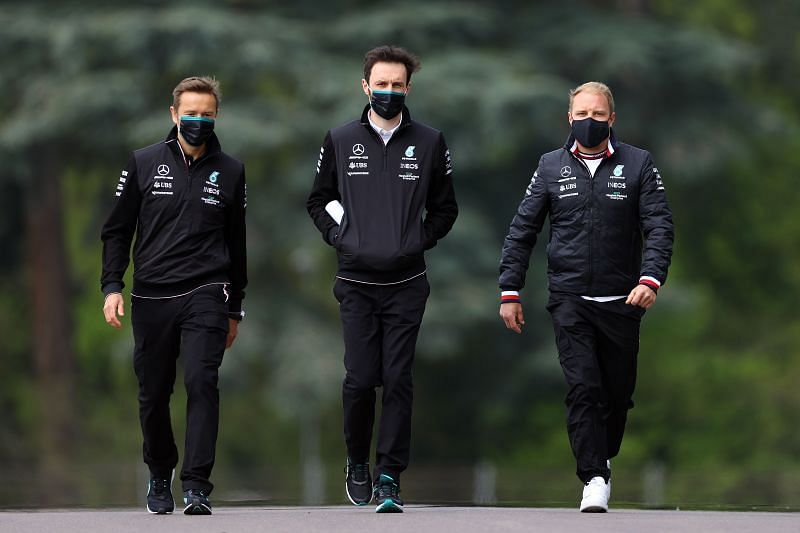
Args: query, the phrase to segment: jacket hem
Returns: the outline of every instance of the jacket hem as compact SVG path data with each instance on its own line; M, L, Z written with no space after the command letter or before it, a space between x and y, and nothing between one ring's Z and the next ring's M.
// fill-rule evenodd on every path
M228 277L223 274L217 274L198 278L195 278L175 283L161 284L155 284L134 280L133 287L131 291L132 296L147 298L167 298L181 296L193 291L203 286L215 284L224 284L229 283Z

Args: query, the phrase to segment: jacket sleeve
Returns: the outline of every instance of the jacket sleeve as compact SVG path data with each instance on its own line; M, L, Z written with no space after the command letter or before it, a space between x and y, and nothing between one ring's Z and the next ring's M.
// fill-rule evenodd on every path
M659 287L666 282L668 268L671 261L674 237L674 229L671 210L668 205L663 180L648 153L642 172L642 180L640 185L639 210L640 225L644 239L642 262L640 273L640 280L648 281L655 284Z
M133 237L136 230L141 202L141 192L139 187L135 156L132 154L127 165L120 175L115 192L115 200L112 210L101 231L101 239L103 243L102 260L101 289L105 296L114 293L120 293L124 286L123 277L130 261L130 250Z
M549 197L547 191L546 177L541 176L542 159L526 190L525 195L510 225L509 232L504 241L501 255L499 285L502 291L518 291L524 287L531 254L549 211Z
M323 142L318 160L314 184L307 200L306 208L314 223L321 233L324 240L330 245L334 245L339 226L335 220L327 212L325 208L331 200L342 201L338 188L337 164L334 147L330 132L328 132Z
M440 134L437 149L437 161L428 191L426 202L426 213L423 225L425 237L424 250L429 249L435 246L439 239L443 238L451 229L458 215L458 210L452 176L452 165L450 153L443 135Z
M225 238L230 257L229 277L230 281L230 294L228 303L229 313L239 314L242 308L242 301L245 295L245 288L248 282L247 271L246 228L246 216L247 194L245 172L243 165L240 178L236 191L234 203L228 215L225 231Z

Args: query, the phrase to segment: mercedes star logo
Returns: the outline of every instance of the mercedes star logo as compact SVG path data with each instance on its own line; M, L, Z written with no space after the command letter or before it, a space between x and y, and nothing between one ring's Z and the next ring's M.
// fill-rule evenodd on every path
M560 175L563 177L567 177L571 175L571 170L570 166L563 166L560 171Z
M157 169L158 174L162 176L169 174L169 167L165 164L160 164Z
M353 154L357 156L361 156L363 154L365 150L363 145L361 144L354 144L352 150L353 150Z

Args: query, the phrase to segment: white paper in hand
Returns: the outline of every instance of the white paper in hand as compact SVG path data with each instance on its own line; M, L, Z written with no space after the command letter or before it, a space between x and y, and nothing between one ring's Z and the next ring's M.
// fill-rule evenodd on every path
M326 205L325 209L328 214L334 219L336 223L340 225L344 214L344 210L342 204L337 200L333 200Z

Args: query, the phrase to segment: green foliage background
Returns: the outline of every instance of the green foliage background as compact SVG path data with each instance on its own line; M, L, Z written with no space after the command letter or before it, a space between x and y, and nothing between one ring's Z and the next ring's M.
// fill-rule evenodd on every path
M218 130L224 149L247 163L250 273L246 319L221 371L222 418L215 478L218 500L340 503L343 459L339 386L342 377L340 325L331 289L335 261L303 209L324 131L357 116L365 102L359 87L363 53L377 44L396 43L417 52L424 62L408 101L413 116L444 131L453 155L461 214L451 235L429 254L431 293L416 362L413 462L404 479L404 495L413 501L473 502L476 465L494 468L498 503L572 503L578 492L564 426L563 385L547 313L543 250L536 250L524 298L528 325L520 338L506 331L497 317L496 268L503 236L541 153L559 146L566 136L567 91L587 79L605 80L616 93L619 136L652 152L666 182L678 232L670 280L644 321L638 388L623 450L614 466L615 500L654 505L795 505L800 495L800 404L799 235L797 171L800 165L799 9L792 0L669 0L533 2L502 0L493 3L442 1L388 3L348 0L277 2L246 0L175 2L83 2L43 0L0 8L0 83L5 97L0 100L0 213L0 412L0 505L128 505L139 501L143 479L129 320L121 333L106 326L101 315L99 232L129 150L159 141L168 131L172 87L185 75L212 74L221 80L224 95ZM33 268L32 251L63 245L64 259ZM58 323L69 327L58 347L39 350L37 340ZM180 439L185 398L178 380L172 413ZM48 276L63 276L66 291L41 295ZM37 203L48 191L57 193L56 212ZM60 313L31 304L42 296ZM72 370L54 373L49 360ZM46 232L34 224L47 214Z

